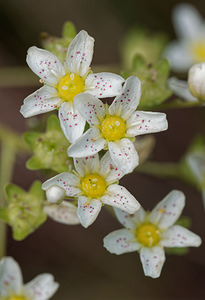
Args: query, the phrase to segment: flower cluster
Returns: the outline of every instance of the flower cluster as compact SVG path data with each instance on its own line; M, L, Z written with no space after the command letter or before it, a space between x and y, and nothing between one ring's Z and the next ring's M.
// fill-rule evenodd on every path
M60 285L54 281L54 277L50 274L43 274L39 275L27 284L23 285L22 275L18 264L13 258L9 257L4 257L0 262L0 299L3 300L47 300L51 298L57 290Z

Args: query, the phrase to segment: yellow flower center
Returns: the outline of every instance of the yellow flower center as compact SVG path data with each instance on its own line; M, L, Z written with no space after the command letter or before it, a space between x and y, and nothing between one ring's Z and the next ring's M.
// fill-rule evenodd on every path
M203 62L205 59L205 40L202 40L195 42L192 46L191 50L195 60L197 61L195 62Z
M20 296L16 295L18 296L12 295L14 296L10 296L2 299L5 300L26 300L28 299L22 296Z
M142 244L142 245L146 247L150 247L154 246L159 242L160 238L160 233L158 228L154 225L150 223L144 223L138 227L136 231L136 235L138 242Z
M72 101L74 97L78 94L82 93L84 90L85 85L84 84L84 79L78 75L77 75L73 73L69 73L67 74L59 80L59 82L57 86L57 89L60 96L64 101Z
M113 141L118 140L125 136L126 129L126 125L124 120L119 117L115 116L111 116L109 115L102 121L101 126L101 130L103 137L109 141Z
M87 197L93 198L97 198L103 195L106 189L106 183L103 177L98 175L99 174L87 174L81 181L81 186L82 190Z

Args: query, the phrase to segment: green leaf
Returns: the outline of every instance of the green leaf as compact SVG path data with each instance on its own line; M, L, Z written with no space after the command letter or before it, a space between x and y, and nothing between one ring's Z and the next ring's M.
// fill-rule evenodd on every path
M69 38L73 39L76 35L77 33L75 25L70 21L67 21L63 26L62 33L62 37L65 38Z

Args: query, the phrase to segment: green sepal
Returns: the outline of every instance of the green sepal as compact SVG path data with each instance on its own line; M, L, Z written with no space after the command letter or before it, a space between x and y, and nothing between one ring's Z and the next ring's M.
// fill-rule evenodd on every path
M24 196L26 192L20 187L14 184L11 183L7 185L5 189L6 194L8 202L14 202L17 197L17 195Z
M192 221L191 223L191 218L190 218L186 216L183 216L179 218L175 224L175 225L179 225L188 229L191 227Z
M37 132L25 132L23 135L23 137L25 141L31 149L32 150L34 150L36 146L37 139L39 138L39 133Z
M60 124L59 120L57 116L53 114L52 116L51 114L47 120L46 129L46 131L58 130L62 130Z
M75 25L70 21L68 21L64 23L62 31L62 37L65 38L69 38L73 39L76 35L77 33Z
M40 161L38 157L34 156L30 158L26 163L26 167L30 170L35 170L42 169L43 167L43 166Z
M47 216L43 209L44 205L44 193L41 188L41 181L35 181L30 188L31 189L27 192L21 188L16 185L12 184L7 185L6 190L6 194L8 201L8 206L0 209L0 219L2 220L12 227L13 235L14 239L18 240L22 240L30 234L37 228L47 220Z

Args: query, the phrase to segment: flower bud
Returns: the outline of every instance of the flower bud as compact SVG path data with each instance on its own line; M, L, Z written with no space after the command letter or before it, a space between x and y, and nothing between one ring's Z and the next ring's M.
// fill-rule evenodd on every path
M61 188L57 186L51 186L46 192L46 194L48 202L53 203L58 203L63 201L65 197L65 191Z
M189 89L193 96L194 96L200 100L205 101L205 63L200 63L202 64L196 64L191 67L188 74L188 83Z

